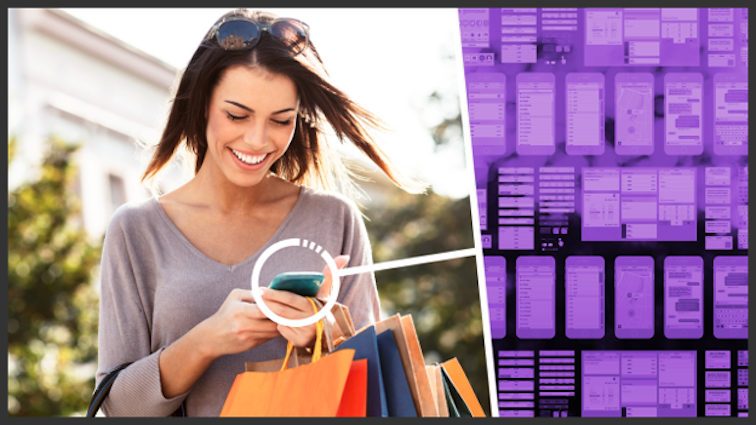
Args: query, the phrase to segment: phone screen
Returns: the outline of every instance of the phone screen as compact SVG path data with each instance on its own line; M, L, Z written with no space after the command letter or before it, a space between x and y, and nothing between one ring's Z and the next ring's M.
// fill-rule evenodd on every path
M603 338L604 334L605 313L604 309L605 297L604 283L605 281L604 260L600 255L595 257L567 257L565 267L566 305L566 336L571 339L590 339Z
M517 150L519 154L552 154L555 145L554 138L554 116L555 88L554 75L550 73L528 73L526 79L520 75L517 81Z
M516 326L516 335L522 339L549 339L554 337L555 333L555 265L554 258L546 256L522 256L517 259L516 270L517 315Z
M703 81L674 81L672 74L667 74L665 81L665 144L670 147L695 146L702 146L703 141L702 124L702 109Z
M616 75L615 86L615 139L618 147L648 147L653 145L654 96L653 91L653 78L649 81L631 81L623 80L622 73Z
M715 80L714 144L715 152L725 151L723 147L728 149L737 148L743 154L747 154L748 140L748 81L719 81Z
M637 264L630 264L623 262L623 257L617 257L615 265L615 334L617 338L636 338L643 339L652 338L654 331L654 282L653 259L649 259L651 263L639 263L641 259L637 258L631 259Z
M716 257L714 263L714 337L725 339L731 338L744 339L748 338L748 272L747 257L734 257L722 259ZM732 261L736 258L743 261ZM730 261L720 261L725 259Z
M485 73L483 74L469 74L468 79L468 104L473 155L500 155L506 153L506 128L505 124L506 96L506 74Z
M670 338L699 338L703 336L703 269L701 257L676 257L670 256L665 259L664 268L664 285L665 337Z
M604 81L603 74L597 73L579 73L575 75L576 79L567 79L566 84L566 142L568 146L583 147L599 147L604 145Z
M491 328L491 335L493 339L504 338L506 334L506 261L505 257L497 256L485 256L484 259L486 286L489 309L489 320Z

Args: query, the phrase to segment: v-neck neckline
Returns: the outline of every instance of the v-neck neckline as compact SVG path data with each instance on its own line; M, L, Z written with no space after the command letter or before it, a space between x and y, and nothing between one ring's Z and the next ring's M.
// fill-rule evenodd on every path
M306 186L300 186L300 190L298 198L293 207L276 231L258 250L245 260L233 265L229 265L221 263L209 257L200 250L192 243L188 239L178 228L168 216L160 203L158 197L153 197L152 202L159 214L163 219L173 234L193 252L207 262L219 267L232 271L245 265L257 257L275 241L284 230L297 212L301 207L308 192Z

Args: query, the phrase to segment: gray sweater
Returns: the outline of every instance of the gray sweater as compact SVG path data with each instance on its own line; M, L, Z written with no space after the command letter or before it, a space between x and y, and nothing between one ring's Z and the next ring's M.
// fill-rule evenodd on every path
M98 368L96 378L98 384L110 369L125 362L135 362L120 373L102 407L106 416L168 416L184 402L188 416L218 416L235 376L244 371L244 363L283 358L287 342L281 336L247 352L217 358L188 393L168 399L162 393L158 359L162 350L217 311L233 288L251 288L251 274L257 259L264 250L276 242L291 238L307 239L321 246L333 257L343 254L352 256L347 267L372 263L371 248L359 210L352 202L339 195L302 186L298 202L270 240L253 256L235 266L227 266L210 259L195 248L169 219L156 197L124 205L114 213L106 233L101 266L101 279ZM338 301L348 306L356 329L379 320L379 301L373 273L365 273L342 278ZM273 254L262 267L260 285L265 286L279 273L286 271L322 271L326 264L320 255L306 248L289 247Z

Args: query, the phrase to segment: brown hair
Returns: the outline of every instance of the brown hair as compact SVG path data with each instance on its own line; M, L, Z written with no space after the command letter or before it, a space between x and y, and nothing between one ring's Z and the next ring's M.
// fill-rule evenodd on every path
M208 144L206 138L207 117L206 112L214 89L227 69L238 64L261 68L272 73L286 76L294 82L300 99L300 106L295 130L290 146L282 157L271 166L271 171L292 183L309 185L329 190L350 190L354 188L353 173L345 167L340 158L323 137L322 122L326 120L342 144L348 140L367 156L398 186L411 193L421 192L426 187L419 182L405 177L370 136L367 129L379 130L386 128L377 117L351 100L347 95L332 85L318 53L311 40L308 49L293 57L287 45L266 32L262 32L259 42L252 49L238 50L223 50L215 38L203 39L180 78L164 130L141 180L154 180L157 174L170 163L179 145L184 143L189 152L196 156L194 174L198 172L205 158ZM241 9L226 13L220 20L229 16L247 16L263 23L275 19L275 14Z

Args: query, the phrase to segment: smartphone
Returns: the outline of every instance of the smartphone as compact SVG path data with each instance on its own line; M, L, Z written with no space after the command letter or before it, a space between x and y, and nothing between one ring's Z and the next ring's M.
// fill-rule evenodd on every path
M604 133L604 118L605 81L604 74L596 72L594 73L568 73L565 78L566 88L566 154L571 155L600 155L604 153L605 140Z
M491 336L494 340L506 337L506 294L507 290L506 279L506 259L502 256L484 256L485 278L489 310L489 316Z
M713 76L715 101L714 106L714 123L713 127L714 153L718 155L748 155L748 73L718 73Z
M468 109L473 157L477 158L482 155L503 155L506 151L506 75L502 73L492 73L474 73L466 75L468 104Z
M528 73L517 73L516 80L517 115L516 126L517 139L516 148L517 153L521 155L550 155L555 153L555 78L553 73Z
M315 272L285 272L276 276L268 287L272 289L289 291L301 296L312 297L316 296L324 279L324 274Z
M654 151L654 78L652 73L617 73L615 77L615 154L620 155L651 155Z
M700 155L703 151L703 117L702 113L703 107L703 76L699 73L667 73L664 78L665 102L665 139L664 150L667 155Z
M714 336L719 339L748 339L748 256L716 256L713 261L714 277Z
M667 256L664 261L664 334L667 339L700 339L703 335L703 259L699 256Z
M605 336L605 262L603 256L568 256L565 261L566 329L566 336L570 339L600 339Z
M555 335L555 258L550 256L519 256L516 261L516 336L521 339L552 339Z
M618 256L615 260L614 276L615 280L615 336L619 339L651 339L654 334L654 259L649 256Z

